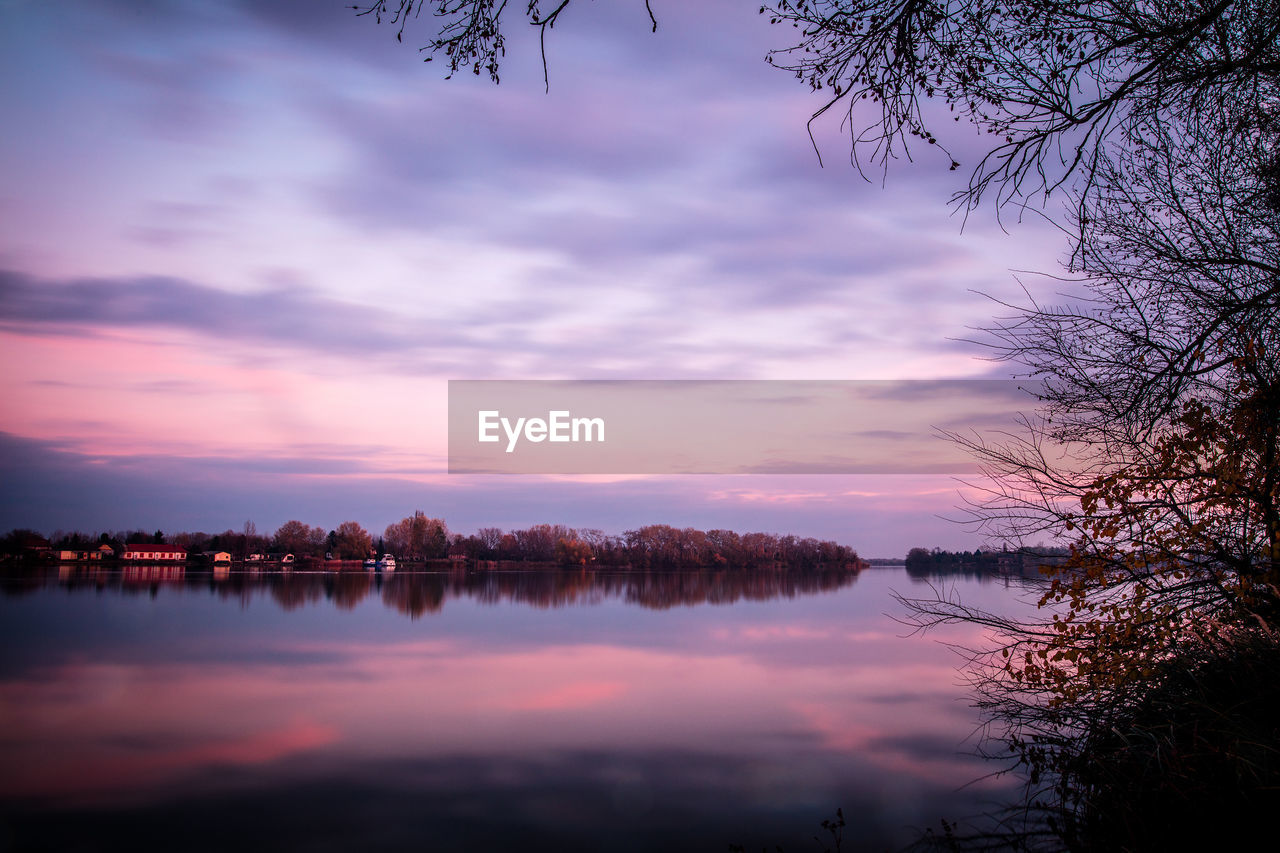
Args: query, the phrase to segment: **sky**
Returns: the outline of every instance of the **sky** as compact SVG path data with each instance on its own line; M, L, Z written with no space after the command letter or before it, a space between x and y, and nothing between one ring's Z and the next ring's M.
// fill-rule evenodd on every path
M447 474L447 384L450 379L1006 379L1009 366L988 360L977 330L1045 280L1018 271L1055 272L1065 244L1038 218L1000 224L989 207L962 218L949 207L983 141L960 133L951 147L963 168L929 147L866 179L849 164L847 131L837 117L814 125L820 162L805 126L822 97L763 60L768 49L790 46L790 29L770 26L749 2L653 0L656 34L640 0L578 0L547 39L550 90L545 89L536 32L512 13L501 85L421 60L434 23L425 12L404 31L352 13L349 0L0 2L0 400L0 528L237 530L249 519L267 533L292 517L330 529L351 518L375 532L420 508L459 532L553 522L617 533L649 523L834 538L868 556L900 556L914 545L973 548L984 540L954 519L975 488L944 475L539 476Z

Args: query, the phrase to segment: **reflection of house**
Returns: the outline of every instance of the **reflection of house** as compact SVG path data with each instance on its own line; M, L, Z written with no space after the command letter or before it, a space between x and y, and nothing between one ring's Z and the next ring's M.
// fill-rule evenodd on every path
M181 581L185 573L185 565L174 564L166 565L143 565L139 560L132 565L125 565L121 570L121 580L127 583L152 583Z
M155 544L132 544L124 546L123 560L133 562L185 562L187 558L187 553L185 548L179 546Z

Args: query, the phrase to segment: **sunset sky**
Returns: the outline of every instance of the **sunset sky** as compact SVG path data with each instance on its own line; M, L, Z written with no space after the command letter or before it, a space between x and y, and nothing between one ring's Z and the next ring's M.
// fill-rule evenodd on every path
M266 533L292 517L330 529L351 518L375 531L420 508L458 532L550 522L617 532L650 523L815 535L850 545L866 556L902 556L911 545L977 546L978 535L937 516L955 516L961 486L949 476L794 475L585 477L447 475L448 379L916 379L1009 377L967 338L1003 310L989 298L1018 300L1023 284L1048 299L1053 287L1018 270L1056 271L1064 243L1043 221L998 222L988 206L963 221L947 204L981 150L977 135L952 147L963 168L930 149L867 182L852 168L838 116L814 127L825 165L820 167L804 124L822 98L763 59L792 36L742 2L652 0L660 28L652 34L642 0L578 0L548 40L550 93L544 91L536 34L513 12L501 85L420 61L435 22L424 14L397 44L394 27L354 16L348 0L173 2L0 0L0 414L0 528L237 530L250 518Z

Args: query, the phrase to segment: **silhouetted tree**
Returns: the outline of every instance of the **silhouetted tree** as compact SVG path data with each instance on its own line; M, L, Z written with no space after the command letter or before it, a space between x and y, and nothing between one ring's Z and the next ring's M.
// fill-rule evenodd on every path
M557 540L555 552L557 561L564 565L586 565L592 561L593 555L590 546L578 539L568 539L561 537Z
M1251 709L1280 662L1280 420L1280 201L1277 167L1277 102L1224 104L1207 96L1202 112L1150 118L1139 124L1128 146L1098 166L1075 261L1086 295L1073 308L1026 307L994 329L997 353L1043 381L1042 406L1021 439L992 445L965 440L985 465L989 490L971 509L976 523L995 536L1018 541L1045 533L1064 536L1073 547L1068 573L1054 578L1041 603L1054 606L1051 621L1012 623L947 601L916 602L922 623L955 619L986 624L1004 638L997 657L975 659L980 696L1036 787L1034 816L1053 818L1056 833L1076 848L1223 843L1212 803L1225 809L1233 799L1252 817L1280 780L1280 731L1225 726L1241 707ZM1158 761L1176 765L1154 798L1130 796L1152 786L1146 769ZM1267 828L1252 819L1230 830ZM1186 727L1169 724L1170 715L1195 721Z
M446 523L442 519L427 517L423 511L417 509L413 516L407 517L387 527L384 533L385 546L398 556L416 559L428 558L435 559L446 557L448 551L449 535Z
M297 520L290 520L281 526L274 535L273 544L275 548L283 552L292 553L297 556L318 554L323 546L326 534L321 526L313 527Z
M373 543L370 535L359 523L352 521L347 521L339 525L335 532L335 552L340 559L362 559L369 556L373 548Z

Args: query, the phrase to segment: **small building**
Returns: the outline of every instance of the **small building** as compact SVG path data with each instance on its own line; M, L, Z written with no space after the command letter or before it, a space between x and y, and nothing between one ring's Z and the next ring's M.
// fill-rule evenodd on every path
M207 562L215 565L228 564L232 563L232 556L230 552L222 551L207 551L202 554L203 559Z
M53 553L57 562L77 562L98 561L114 557L114 549L109 545L103 544L98 546L70 549L61 549Z
M51 542L38 534L28 531L21 531L15 538L15 544L20 553L34 557L46 558L50 557Z
M123 560L127 562L151 562L170 563L185 562L187 558L187 550L181 546L157 544L129 544L124 546Z

